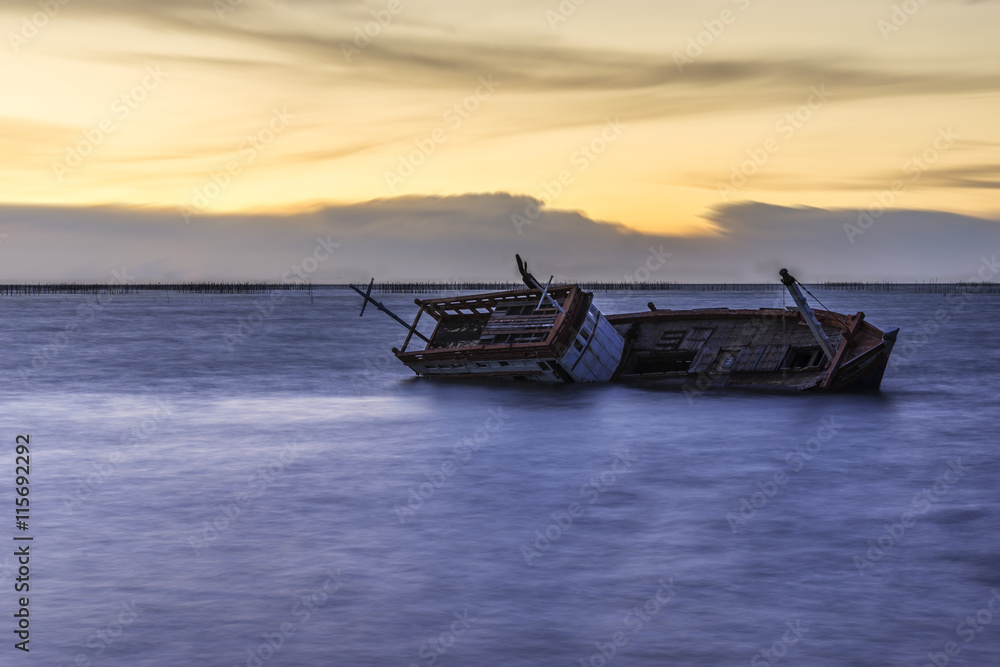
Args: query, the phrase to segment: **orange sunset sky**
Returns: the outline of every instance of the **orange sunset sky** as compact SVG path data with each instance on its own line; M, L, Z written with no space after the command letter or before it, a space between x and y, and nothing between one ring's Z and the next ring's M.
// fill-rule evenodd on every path
M743 245L765 255L787 241L798 243L781 251L808 266L810 242L817 245L817 278L963 278L972 274L999 229L1000 1L865 1L722 0L696 3L641 0L389 0L363 1L237 0L153 2L46 0L0 5L0 84L1 249L6 279L100 278L112 264L132 264L145 279L270 276L311 247L317 228L355 249L315 278L354 279L377 268L385 276L422 278L419 261L379 263L381 239L406 237L411 227L476 248L490 240L497 253L444 273L454 278L481 265L490 278L512 261L511 249L532 247L570 278L627 274L659 242L674 248L675 265L656 279L757 279L771 271L769 255L736 268L720 243L744 234ZM942 262L921 274L911 256L889 257L885 276L857 251L900 246ZM609 265L581 258L619 240L636 246ZM267 259L278 228L296 241ZM44 247L61 258L38 269ZM237 248L224 237L245 223ZM217 248L195 258L186 249L196 245ZM458 207L469 223L445 223ZM867 210L873 223L853 232Z

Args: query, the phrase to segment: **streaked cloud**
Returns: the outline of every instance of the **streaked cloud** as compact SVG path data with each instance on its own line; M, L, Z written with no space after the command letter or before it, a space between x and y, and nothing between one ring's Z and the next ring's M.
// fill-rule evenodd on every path
M964 280L974 275L982 257L1000 252L1000 221L932 211L897 210L884 214L853 239L844 226L858 223L858 212L804 207L782 207L750 202L717 207L709 216L715 233L690 236L639 233L622 225L594 220L579 212L547 208L540 202L503 193L450 197L405 197L330 207L293 215L245 215L197 216L186 226L176 210L97 207L79 209L7 206L0 209L0 232L8 234L0 248L0 280L105 280L111 270L124 268L139 281L281 279L291 266L302 263L321 238L341 247L309 277L315 283L378 280L518 279L512 259L517 252L530 259L538 274L554 274L561 281L620 280L637 272L654 250L672 257L648 277L655 281L708 282L773 282L779 268L786 266L804 280ZM541 207L537 218L519 234L512 219L530 203Z
M167 209L188 205L208 184L222 177L227 183L206 210L240 216L264 211L289 215L374 201L395 202L486 192L505 192L519 202L543 198L550 216L576 209L583 219L610 221L655 237L703 237L736 202L746 200L790 210L863 211L943 129L950 128L960 138L892 203L894 209L938 211L988 221L1000 216L993 192L999 179L992 152L999 143L1000 81L995 66L1000 50L993 28L1000 19L1000 3L957 0L925 4L886 39L878 24L891 14L891 3L723 2L716 6L647 0L584 4L554 27L546 15L560 4L552 0L470 3L466 0L401 0L398 12L387 14L388 0L275 0L147 2L69 2L23 45L0 52L0 86L17 93L0 98L0 174L18 185L0 194L6 204ZM252 159L229 169L248 137L262 132L274 109L286 109L296 120ZM150 67L163 69L166 79L119 119L111 106L135 87ZM39 9L36 1L16 0L0 7L0 26L9 41ZM780 119L796 114L817 85L830 93L829 102L796 125L794 136L775 132ZM628 128L611 146L601 146L599 133L610 120ZM746 160L774 137L781 145L764 162L746 167ZM117 123L98 145L86 146L88 134L110 117ZM482 76L496 82L496 94L473 99ZM58 167L75 151L88 153L69 174ZM591 145L602 148L594 160L574 159ZM551 184L568 171L570 179L553 197ZM697 45L682 68L675 60L691 43ZM394 180L402 165L415 165L410 176ZM720 184L746 182L726 193ZM734 20L717 22L726 8Z

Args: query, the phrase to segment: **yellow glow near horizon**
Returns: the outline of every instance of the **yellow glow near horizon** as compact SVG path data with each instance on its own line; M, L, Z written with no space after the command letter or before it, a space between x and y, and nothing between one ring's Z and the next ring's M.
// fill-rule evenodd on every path
M834 11L782 1L767 7L736 0L716 11L632 0L614 8L584 5L552 25L558 2L523 3L488 21L454 0L403 6L386 26L369 27L386 3L317 8L272 2L246 2L222 15L198 2L153 8L66 7L28 38L25 24L39 8L27 2L0 11L8 36L0 82L11 94L1 99L3 203L89 205L106 203L163 207L195 206L204 211L285 211L405 195L444 195L501 191L543 199L549 208L584 211L590 217L648 232L708 234L704 218L715 207L738 200L860 210L901 177L906 183L891 205L996 217L1000 172L991 157L1000 143L995 65L999 49L989 28L1000 16L997 3L927 5L900 25L886 29L888 13L856 0ZM958 137L915 173L907 161L930 150L943 127ZM344 49L365 26L375 35L367 46ZM829 97L818 102L812 90L828 91Z

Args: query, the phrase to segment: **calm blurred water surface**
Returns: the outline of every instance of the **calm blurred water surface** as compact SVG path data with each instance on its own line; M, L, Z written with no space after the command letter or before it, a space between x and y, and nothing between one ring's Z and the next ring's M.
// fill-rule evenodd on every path
M621 386L537 386L526 383L444 383L418 379L387 354L403 330L378 311L359 319L357 295L335 290L288 296L236 340L237 324L269 300L267 296L115 295L91 318L78 308L95 297L3 297L0 325L0 432L7 443L2 493L12 499L14 435L31 434L31 654L13 650L13 557L3 555L4 664L85 665L702 665L925 665L951 641L962 651L949 664L1000 665L1000 616L986 609L1000 582L1000 463L997 440L1000 297L976 295L960 310L943 295L842 292L817 293L830 308L865 312L875 325L902 327L897 356L879 394L827 396L707 392L696 395ZM779 293L598 293L604 312L643 310L650 299L661 307L780 306ZM413 314L412 294L384 297L405 320ZM938 309L949 317L935 332L931 320Z

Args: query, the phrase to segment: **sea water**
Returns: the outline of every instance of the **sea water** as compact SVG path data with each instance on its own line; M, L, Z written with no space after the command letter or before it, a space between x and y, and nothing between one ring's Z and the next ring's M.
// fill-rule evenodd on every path
M881 393L835 395L663 390L613 385L540 386L533 383L438 381L417 378L390 355L406 331L372 307L359 319L360 297L343 289L235 296L185 294L7 297L0 300L0 438L5 442L0 491L6 512L0 568L3 665L217 665L221 666L434 665L1000 665L1000 455L997 444L1000 296L817 291L826 306L849 314L862 309L876 326L902 329ZM660 308L781 306L781 293L612 292L594 297L604 313L643 311L651 299ZM21 530L15 522L15 438L30 437L30 510ZM29 654L15 648L22 598L27 598ZM413 295L379 296L406 320L414 315ZM30 544L26 578L14 553Z

